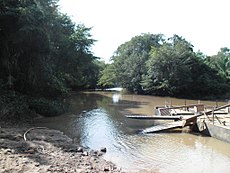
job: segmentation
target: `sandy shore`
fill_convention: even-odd
[[[55,172],[70,173],[91,173],[104,172],[117,173],[124,172],[119,168],[117,168],[114,164],[103,159],[102,156],[106,151],[103,150],[99,151],[94,151],[88,150],[76,144],[74,144],[72,140],[61,132],[56,130],[49,129],[43,128],[38,128],[28,130],[28,128],[0,128],[0,173],[51,173]],[[27,130],[26,139],[24,139],[24,135]]]

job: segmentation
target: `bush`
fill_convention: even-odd
[[[62,102],[61,101],[57,101],[49,100],[44,98],[40,98],[38,99],[31,99],[31,101],[29,103],[29,108],[39,114],[46,116],[54,116],[62,114],[65,112],[66,112],[68,106]]]
[[[28,98],[24,96],[12,91],[8,91],[8,92],[1,90],[0,93],[0,121],[8,124],[18,124],[19,122],[23,122],[27,121],[32,120],[32,118],[33,112],[29,109],[29,105],[27,103]]]

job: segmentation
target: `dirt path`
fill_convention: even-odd
[[[91,173],[103,172],[118,173],[122,172],[121,169],[117,168],[113,163],[106,161],[102,158],[103,151],[90,151],[85,149],[77,144],[73,144],[72,140],[66,136],[61,132],[56,130],[46,129],[33,129],[26,134],[26,142],[23,135],[28,129],[16,128],[0,128],[0,172],[3,173],[44,173],[60,172],[65,173],[79,173],[77,172],[86,173]]]

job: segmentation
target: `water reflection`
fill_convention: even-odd
[[[222,142],[213,138],[200,136],[199,134],[181,133],[163,133],[143,135],[138,133],[139,129],[151,126],[160,122],[154,121],[134,120],[125,118],[124,114],[144,114],[151,115],[155,106],[164,104],[166,100],[172,100],[173,103],[184,104],[184,100],[168,98],[132,95],[120,95],[120,93],[94,93],[79,93],[75,95],[70,99],[71,109],[68,114],[57,117],[52,117],[46,118],[40,121],[40,125],[58,129],[62,131],[69,136],[76,139],[81,144],[92,149],[99,149],[102,147],[107,147],[107,153],[104,155],[105,159],[112,161],[125,170],[134,171],[152,170],[164,173],[168,172],[172,173],[189,172],[187,173],[209,172],[213,173],[226,172],[230,171],[230,144]],[[195,103],[198,101],[186,100],[187,104]],[[202,102],[206,104],[217,104],[210,102]]]
[[[112,95],[112,99],[113,103],[118,103],[120,99],[121,95],[122,94],[115,93]]]
[[[86,113],[83,119],[82,120],[82,127],[80,128],[84,129],[84,130],[81,135],[81,144],[90,148],[95,149],[99,149],[103,146],[110,148],[114,142],[115,142],[118,135],[115,122],[111,121],[111,120],[108,116],[105,110],[98,108],[99,109],[94,109]]]

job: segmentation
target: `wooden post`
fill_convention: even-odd
[[[230,114],[230,105],[228,108],[228,114]],[[228,104],[230,104],[230,100],[229,99]]]
[[[214,108],[213,106],[212,115],[212,119],[214,125]]]
[[[188,107],[186,107],[183,109],[186,111],[188,111]],[[184,105],[185,103],[185,107],[186,105],[186,99]]]

